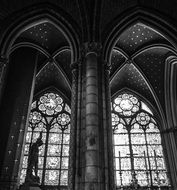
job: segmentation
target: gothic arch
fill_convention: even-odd
[[[104,32],[108,35],[105,38],[105,43],[103,47],[103,56],[106,61],[111,65],[111,54],[113,51],[114,46],[120,47],[117,42],[121,37],[121,35],[131,27],[136,25],[137,23],[141,23],[155,31],[163,37],[161,38],[168,41],[167,46],[161,46],[161,43],[147,46],[147,48],[143,48],[139,51],[137,50],[133,55],[133,51],[129,52],[130,56],[127,58],[124,57],[125,63],[127,60],[131,61],[133,60],[137,63],[138,59],[143,57],[139,53],[145,51],[149,52],[149,53],[145,55],[146,57],[150,55],[150,52],[154,54],[154,49],[161,49],[161,55],[163,55],[163,59],[156,61],[159,65],[163,74],[158,76],[163,82],[156,85],[157,88],[161,86],[163,90],[162,95],[158,95],[158,91],[154,89],[155,85],[153,86],[154,90],[153,94],[155,98],[157,94],[157,98],[156,100],[158,109],[160,113],[160,117],[162,124],[162,138],[166,149],[165,152],[167,152],[167,162],[169,166],[170,172],[173,173],[176,167],[175,161],[176,151],[171,150],[174,145],[176,140],[172,138],[168,140],[169,138],[175,130],[173,126],[175,126],[176,120],[173,118],[176,113],[175,103],[176,101],[176,93],[173,89],[176,84],[176,58],[177,41],[176,37],[177,29],[173,25],[167,23],[172,23],[172,20],[167,19],[163,15],[155,13],[152,9],[152,11],[136,8],[128,11],[123,15],[112,22],[108,28],[112,28],[108,31]],[[171,175],[172,184],[176,187],[176,178]],[[147,76],[151,74],[144,73],[145,69],[141,71]],[[155,68],[150,64],[150,68],[155,70]],[[170,117],[171,122],[167,121]],[[151,84],[155,81],[151,80]],[[137,59],[136,57],[141,56]],[[165,75],[165,81],[164,78],[164,74]],[[160,64],[163,63],[163,66]],[[114,59],[114,63],[116,62]],[[122,63],[121,61],[119,65]],[[146,65],[145,63],[143,67]],[[170,57],[167,59],[165,58]]]
[[[15,13],[15,14],[10,16],[17,18],[15,22],[10,20],[10,19],[5,20],[4,26],[4,30],[2,31],[1,32],[0,44],[1,54],[2,57],[8,58],[10,51],[11,48],[16,38],[25,30],[29,28],[35,24],[40,23],[44,21],[47,21],[51,23],[57,28],[61,31],[68,41],[72,50],[73,54],[73,61],[77,60],[78,56],[79,56],[78,52],[79,36],[80,29],[70,16],[63,11],[63,10],[58,8],[56,9],[53,5],[49,4],[42,4],[37,6],[28,8],[27,9],[23,11],[23,15],[22,12]]]
[[[173,21],[169,22],[169,17],[167,20],[167,18],[156,11],[155,10],[151,10],[145,9],[141,7],[136,7],[135,9],[129,10],[122,15],[116,18],[111,23],[110,21],[109,27],[105,27],[107,28],[111,28],[109,30],[105,30],[102,35],[105,35],[105,42],[103,45],[103,55],[104,59],[110,66],[111,64],[111,53],[116,43],[119,36],[128,28],[132,25],[138,23],[146,24],[145,25],[154,29],[165,37],[170,43],[170,46],[166,45],[156,44],[155,47],[161,46],[161,47],[169,50],[174,54],[176,55],[176,49],[177,45],[176,41],[177,41],[175,33],[177,33],[177,29],[173,25],[168,23],[171,23]],[[161,117],[163,118],[165,117],[165,113],[161,107],[159,102],[155,94],[153,93],[154,96],[158,105],[158,108],[161,113]],[[140,53],[149,49],[155,48],[150,46],[143,49],[142,49],[134,54],[128,59],[133,59]],[[126,53],[124,56],[125,56],[127,60],[127,56]],[[163,123],[167,126],[166,122]],[[165,101],[170,101],[166,99],[165,99]],[[165,71],[167,70],[166,68]]]
[[[169,22],[169,18],[164,18],[166,17],[162,15],[157,13],[157,10],[150,10],[139,7],[126,11],[123,15],[119,16],[113,20],[105,30],[103,34],[105,34],[105,42],[103,45],[103,55],[105,60],[108,61],[110,60],[110,56],[112,49],[114,46],[116,42],[119,35],[131,25],[138,22],[142,23],[158,31],[168,39],[175,48],[177,47],[176,39],[176,35],[177,29],[173,24],[168,24],[173,22],[172,21],[172,20]],[[111,28],[108,30],[106,30],[107,28]]]
[[[138,97],[138,99],[146,103],[147,103],[148,106],[152,111],[154,115],[154,118],[158,121],[156,122],[160,125],[158,126],[162,126],[164,125],[164,121],[162,117],[158,112],[156,109],[149,100],[146,99],[148,98],[146,98],[139,93],[129,88],[126,87],[118,91],[112,96],[111,95],[111,99],[113,99],[117,96],[119,95],[117,94],[129,93],[137,97]],[[160,131],[164,129],[163,128],[159,128]]]

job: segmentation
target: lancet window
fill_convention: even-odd
[[[154,186],[161,187],[165,187],[169,186],[169,182],[166,169],[160,133],[157,122],[151,110],[144,102],[140,100],[135,96],[129,93],[122,93],[113,99],[112,104],[112,123],[114,142],[114,158],[115,164],[116,182],[118,187],[128,187],[133,186],[150,187]]]
[[[40,148],[39,152],[38,173],[39,178],[40,176],[40,181],[41,185],[48,186],[67,186],[68,180],[68,166],[69,152],[70,130],[70,117],[71,111],[69,106],[62,97],[58,94],[52,92],[46,93],[41,96],[32,103],[31,107],[31,111],[29,117],[29,122],[26,137],[26,141],[25,145],[21,172],[20,179],[20,184],[22,184],[25,180],[26,173],[28,160],[29,149],[31,145],[35,142],[39,136],[39,135],[42,130],[42,138],[43,144]]]

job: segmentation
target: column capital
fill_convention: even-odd
[[[102,47],[100,42],[96,42],[92,41],[94,42],[88,42],[84,43],[81,47],[81,52],[82,56],[86,56],[91,53],[96,53],[94,54],[99,55],[101,53]]]

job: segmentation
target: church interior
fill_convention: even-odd
[[[0,190],[177,190],[177,21],[176,0],[71,0],[27,0],[0,0],[0,143]]]

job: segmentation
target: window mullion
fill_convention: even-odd
[[[150,182],[152,187],[153,186],[152,175],[151,166],[149,154],[149,150],[147,140],[147,135],[145,130],[144,129],[145,140],[146,146],[147,156],[149,168]],[[148,181],[148,183],[149,183],[149,182]]]
[[[134,167],[134,158],[133,155],[134,157],[133,152],[131,141],[131,132],[130,134],[131,129],[129,125],[128,127],[127,125],[128,131],[129,144],[130,156],[131,170],[131,175],[133,180],[135,172]]]
[[[45,178],[46,166],[47,154],[48,146],[49,132],[50,128],[49,124],[47,124],[46,129],[47,129],[46,132],[46,139],[45,143],[44,158],[43,168],[42,175],[42,179],[41,182],[42,180],[42,185],[44,185]]]
[[[60,184],[61,177],[61,173],[62,161],[63,147],[63,138],[64,132],[62,128],[62,133],[61,146],[60,159],[60,164],[59,171],[60,169],[59,176],[59,187],[61,183]]]

